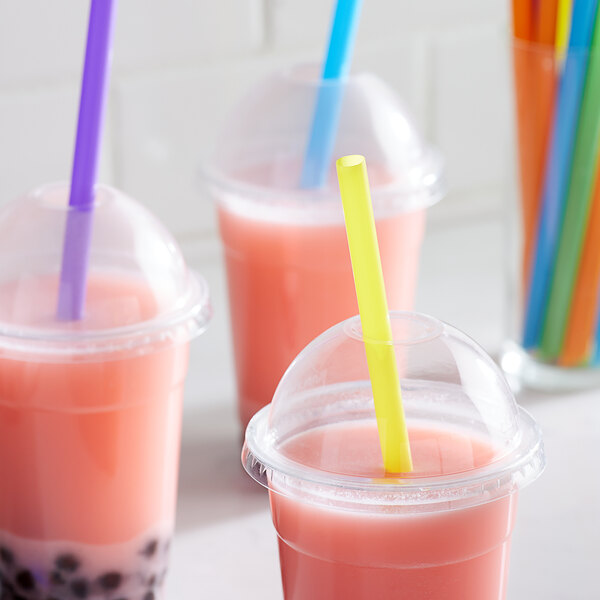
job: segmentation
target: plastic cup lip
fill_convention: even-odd
[[[379,480],[373,478],[328,472],[304,465],[283,456],[271,447],[261,446],[261,440],[265,439],[270,409],[268,405],[255,414],[248,425],[242,452],[242,464],[249,475],[266,488],[283,495],[297,496],[293,488],[297,485],[315,487],[321,490],[363,493],[364,497],[353,497],[352,504],[373,504],[373,496],[384,495],[383,504],[393,506],[438,504],[442,502],[459,499],[475,505],[513,493],[517,489],[525,486],[540,475],[545,465],[541,430],[531,415],[520,406],[518,412],[521,436],[518,444],[511,452],[488,465],[448,475],[426,476],[413,475]],[[291,486],[272,485],[271,480],[278,475],[282,475]]]
[[[306,210],[308,208],[315,212],[329,212],[332,204],[338,205],[339,193],[334,189],[295,189],[277,188],[244,181],[230,177],[217,167],[208,163],[200,166],[199,177],[202,182],[217,191],[217,203],[227,205],[228,203],[221,195],[243,198],[249,203],[275,207],[280,211],[286,209],[291,213],[300,209]],[[389,206],[388,211],[396,213],[410,212],[431,207],[439,202],[446,194],[446,186],[442,171],[435,173],[429,173],[423,179],[423,186],[413,189],[391,184],[372,186],[371,193],[375,214],[385,211],[385,207]],[[441,166],[444,162],[438,150],[430,149],[430,155],[433,162]],[[281,206],[282,196],[286,199],[288,206]],[[339,211],[342,218],[341,207],[339,202]]]
[[[514,34],[509,34],[509,43],[512,44],[513,48],[522,51],[526,51],[531,56],[537,56],[544,59],[555,60],[557,55],[556,48],[553,44],[549,44],[542,42],[522,39],[514,36]],[[584,57],[592,53],[597,52],[597,50],[590,50],[589,46],[580,45],[576,46],[569,46],[566,50],[570,56]]]
[[[0,351],[6,355],[26,353],[58,361],[71,360],[83,361],[91,359],[98,354],[127,352],[138,355],[150,352],[158,344],[169,342],[187,342],[205,331],[212,316],[209,288],[204,278],[197,273],[188,271],[188,293],[179,307],[173,311],[161,314],[152,319],[129,325],[98,330],[59,329],[59,320],[55,329],[15,326],[0,322]]]

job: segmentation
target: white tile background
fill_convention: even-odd
[[[333,0],[171,0],[167,2],[119,0],[112,78],[100,177],[146,203],[175,233],[191,265],[203,272],[212,287],[215,315],[211,328],[195,346],[188,390],[189,402],[220,402],[233,397],[232,369],[224,278],[212,207],[198,191],[197,172],[229,107],[253,81],[280,65],[300,59],[321,59],[333,6]],[[426,136],[446,153],[450,195],[432,211],[423,259],[418,306],[468,330],[494,352],[502,335],[502,291],[497,274],[501,269],[501,216],[507,167],[507,132],[510,128],[510,72],[506,46],[508,0],[365,0],[355,58],[355,66],[376,72],[396,89],[414,113]],[[82,0],[1,0],[0,13],[0,203],[42,182],[69,178],[89,3]],[[470,275],[476,267],[489,273],[497,302],[492,306],[480,306]],[[447,245],[453,252],[439,253]]]

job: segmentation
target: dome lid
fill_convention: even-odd
[[[376,214],[419,209],[437,202],[444,193],[443,162],[439,153],[424,141],[413,118],[393,90],[375,75],[366,73],[352,75],[340,81],[322,81],[318,75],[318,66],[300,65],[271,75],[254,86],[229,115],[218,137],[218,142],[211,160],[204,170],[205,179],[220,201],[231,209],[259,218],[300,222],[305,219],[338,220],[343,219],[335,167],[335,158],[357,153],[365,156],[369,170],[372,195]],[[326,184],[320,189],[300,189],[302,162],[307,145],[318,94],[337,94],[341,99],[339,121]]]
[[[173,237],[156,218],[140,204],[117,190],[100,184],[96,189],[84,317],[77,321],[60,321],[56,317],[64,232],[68,213],[69,184],[57,183],[41,187],[5,206],[0,211],[0,353],[24,352],[43,355],[50,360],[85,360],[86,356],[106,351],[145,353],[157,343],[186,341],[204,330],[211,316],[208,288],[204,280],[189,270]]]
[[[384,472],[376,429],[373,399],[359,318],[355,317],[332,327],[308,345],[297,357],[282,378],[271,404],[256,414],[248,425],[242,459],[246,470],[260,483],[279,493],[300,493],[316,502],[345,502],[351,506],[383,504],[405,510],[439,510],[440,503],[450,502],[457,506],[476,505],[511,493],[535,479],[543,470],[544,460],[541,432],[531,416],[518,405],[501,371],[479,345],[458,330],[429,316],[408,312],[392,312],[391,319],[396,359],[413,455],[414,469],[411,473],[388,474]]]

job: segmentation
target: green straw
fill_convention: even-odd
[[[588,220],[595,177],[600,133],[600,54],[597,50],[600,46],[600,18],[597,13],[595,22],[582,103],[577,132],[567,199],[554,270],[552,278],[549,300],[545,316],[540,348],[540,356],[546,360],[554,360],[558,358],[562,348]]]

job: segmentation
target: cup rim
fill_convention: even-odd
[[[28,354],[59,362],[74,360],[79,362],[92,359],[99,354],[124,352],[138,355],[150,352],[155,346],[165,342],[175,343],[188,341],[204,332],[212,316],[212,309],[208,284],[202,276],[195,272],[188,271],[189,287],[185,300],[179,308],[169,313],[159,315],[151,319],[128,325],[89,331],[64,331],[21,326],[15,327],[5,323],[0,323],[0,352],[7,356]]]
[[[217,204],[228,207],[243,204],[247,212],[252,213],[254,207],[259,206],[272,210],[285,220],[285,216],[297,223],[296,213],[308,210],[321,216],[331,212],[343,220],[342,209],[338,191],[334,189],[283,189],[239,180],[229,177],[212,164],[206,163],[200,166],[199,173],[200,182],[210,190]],[[424,176],[424,185],[413,189],[394,184],[374,185],[370,189],[374,212],[376,216],[389,213],[406,213],[428,208],[438,203],[446,195],[446,183],[443,171],[443,158],[436,149],[430,148],[432,162],[438,164],[438,173],[432,172]],[[283,196],[286,200],[286,205],[280,204]]]
[[[378,480],[374,478],[326,472],[313,467],[307,467],[273,452],[264,452],[257,441],[265,432],[270,410],[269,404],[254,415],[247,428],[242,453],[242,464],[249,475],[259,483],[271,491],[286,496],[298,496],[294,491],[288,491],[272,483],[277,476],[284,476],[288,489],[314,490],[316,496],[331,499],[343,495],[346,501],[349,493],[361,492],[361,496],[353,496],[349,503],[359,506],[366,504],[381,504],[391,506],[430,506],[433,511],[437,505],[457,500],[470,506],[481,504],[510,494],[537,478],[545,468],[545,462],[541,430],[531,415],[522,407],[518,406],[518,420],[521,432],[519,443],[510,452],[489,464],[465,471],[444,475],[408,476]]]

